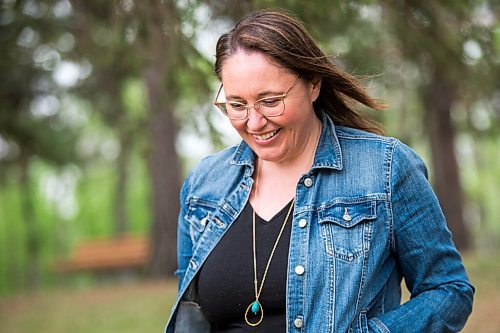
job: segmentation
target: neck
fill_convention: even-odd
[[[266,219],[273,216],[277,212],[281,210],[286,203],[290,202],[295,195],[297,183],[302,174],[309,172],[314,161],[314,158],[321,132],[321,122],[317,118],[317,126],[315,126],[308,141],[301,154],[291,161],[283,162],[272,162],[260,159],[256,159],[256,170],[254,174],[254,184],[250,201],[259,216]]]

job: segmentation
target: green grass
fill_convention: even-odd
[[[171,306],[174,301],[176,290],[174,281],[166,283],[160,282],[123,283],[112,285],[98,286],[82,289],[62,289],[32,293],[0,299],[0,333],[20,333],[24,332],[53,333],[80,333],[118,332],[122,333],[153,332],[161,332],[168,317]]]
[[[476,288],[473,312],[463,332],[470,333],[474,333],[478,332],[485,333],[500,333],[500,264],[499,255],[493,256],[479,258],[476,256],[465,256],[464,261],[468,271],[471,281]]]
[[[61,287],[56,289],[27,293],[0,298],[0,333],[68,333],[133,333],[162,332],[176,294],[176,285],[173,280],[166,282],[140,282],[114,283],[108,282],[90,287]],[[498,313],[500,309],[500,264],[497,258],[493,256],[480,258],[476,256],[465,256],[465,262],[472,281],[477,288],[473,313],[463,332],[500,333],[500,317]]]

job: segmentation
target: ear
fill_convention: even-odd
[[[316,101],[320,93],[321,88],[321,84],[322,80],[321,77],[320,77],[313,79],[311,82],[312,87],[311,88],[311,98],[312,102]]]

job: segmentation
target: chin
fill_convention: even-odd
[[[283,160],[284,159],[283,156],[279,155],[266,153],[262,153],[256,152],[257,157],[262,160],[270,162],[279,162]]]

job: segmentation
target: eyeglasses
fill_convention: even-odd
[[[252,105],[248,105],[244,103],[233,101],[217,102],[222,89],[223,85],[220,86],[214,101],[214,105],[218,107],[225,115],[234,120],[243,120],[247,118],[252,107],[261,114],[266,117],[276,117],[282,115],[285,109],[285,105],[284,101],[288,94],[296,85],[300,79],[300,75],[290,88],[283,94],[273,96],[269,96],[258,100]]]

